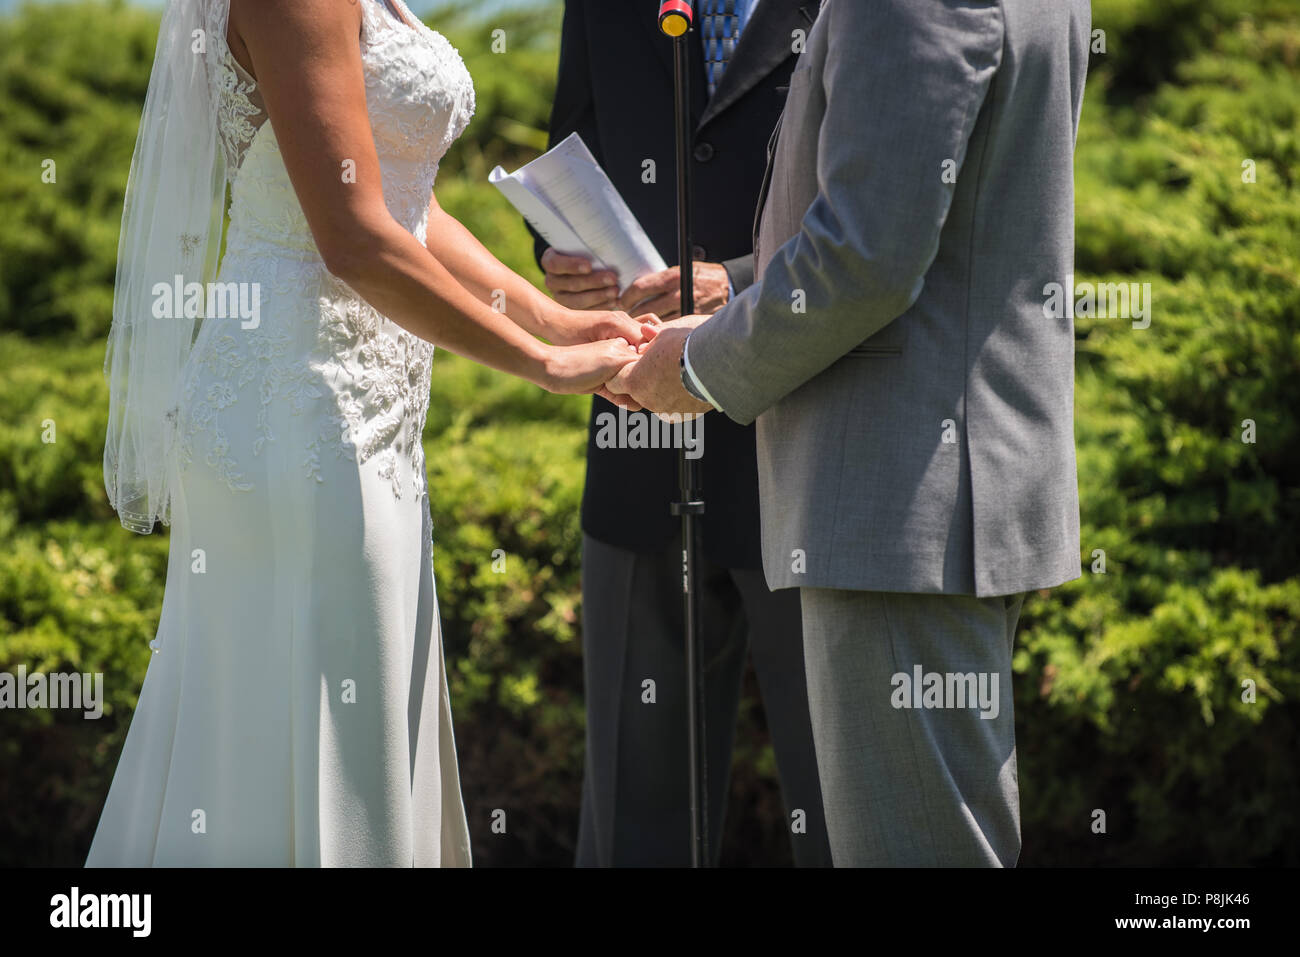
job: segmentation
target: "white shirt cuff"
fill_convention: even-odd
[[[703,385],[694,371],[691,365],[689,357],[689,334],[683,345],[683,356],[686,373],[695,387],[704,398],[718,411],[722,411],[721,407],[708,391]]]

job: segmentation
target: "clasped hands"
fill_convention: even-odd
[[[644,408],[665,417],[675,414],[701,414],[710,410],[712,406],[695,398],[683,386],[681,376],[681,360],[686,338],[695,327],[710,317],[705,315],[690,315],[673,321],[642,325],[643,341],[638,347],[638,357],[627,364],[606,383],[600,394],[616,404],[634,411]]]
[[[615,313],[622,319],[628,313],[640,320],[636,333],[618,333],[636,349],[636,354],[594,393],[630,410],[648,409],[665,417],[675,413],[700,414],[713,407],[693,397],[681,384],[681,356],[688,333],[710,317],[704,313],[680,317],[679,270],[675,267],[636,280],[619,296],[616,277],[608,270],[593,270],[587,258],[565,255],[548,248],[540,261],[546,272],[546,283],[557,301],[570,309],[586,310],[625,309],[627,313]],[[729,285],[725,269],[719,264],[696,262],[695,266],[696,307],[711,312],[727,302]]]

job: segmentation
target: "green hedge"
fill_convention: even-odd
[[[1093,58],[1077,150],[1077,267],[1081,280],[1151,283],[1152,324],[1141,330],[1125,319],[1079,319],[1076,400],[1085,570],[1104,552],[1105,569],[1027,605],[1015,661],[1026,862],[1290,864],[1300,860],[1300,766],[1296,753],[1300,668],[1300,427],[1300,209],[1295,180],[1300,149],[1300,28],[1293,7],[1278,2],[1094,2],[1094,26],[1107,29],[1107,54]],[[1106,811],[1107,834],[1090,830],[1094,809]],[[1247,678],[1257,686],[1254,704],[1241,701]],[[1255,422],[1255,443],[1242,442],[1244,420]],[[1254,160],[1255,183],[1243,182],[1243,161]]]
[[[1014,661],[1025,864],[1298,863],[1297,703],[1300,699],[1300,435],[1300,202],[1296,183],[1300,153],[1300,21],[1286,0],[1094,0],[1094,25],[1106,31],[1107,52],[1094,57],[1079,139],[1076,177],[1079,280],[1151,282],[1154,314],[1147,330],[1113,318],[1079,320],[1077,420],[1085,569],[1104,551],[1105,570],[1027,601]],[[0,406],[0,670],[104,671],[108,713],[99,722],[45,710],[0,713],[0,863],[78,864],[86,852],[148,659],[165,577],[166,537],[126,534],[105,504],[100,471],[106,399],[101,370],[121,198],[157,17],[115,4],[84,2],[0,20]],[[578,523],[586,400],[553,396],[446,354],[437,355],[426,439],[439,589],[463,780],[479,864],[567,863],[573,854],[583,747]],[[492,165],[518,166],[541,145],[554,74],[559,5],[481,22],[462,12],[436,18],[464,54],[478,86],[478,115],[441,169],[439,199],[512,266],[537,279],[528,236],[505,201],[482,181]],[[789,862],[771,749],[751,675],[743,703],[723,859],[740,865]],[[510,835],[490,835],[488,813],[509,809]],[[490,52],[490,29],[507,28],[507,53]],[[58,183],[41,183],[41,159],[57,160]],[[1255,443],[1241,442],[1243,419],[1255,422]],[[1241,182],[1245,159],[1255,161],[1256,183]],[[1105,811],[1106,833],[1092,831],[1096,810]]]

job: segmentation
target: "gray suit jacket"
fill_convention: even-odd
[[[1073,412],[1073,328],[1071,319],[1048,317],[1044,286],[1073,282],[1073,151],[1087,65],[1090,16],[1089,0],[827,0],[797,65],[774,143],[755,254],[757,282],[690,335],[688,350],[694,373],[727,415],[743,424],[757,419],[764,566],[769,585],[993,596],[1058,585],[1081,575]]]

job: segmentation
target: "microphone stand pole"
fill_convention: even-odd
[[[682,574],[689,737],[688,741],[691,857],[692,867],[710,867],[707,803],[707,770],[704,707],[704,680],[700,637],[701,611],[697,594],[698,540],[697,517],[704,514],[698,460],[687,457],[684,443],[678,454],[680,500],[671,504],[671,513],[682,518]],[[687,0],[665,0],[659,10],[659,29],[673,39],[674,69],[678,227],[678,259],[680,274],[681,316],[694,314],[693,279],[693,246],[691,238],[690,141],[689,47],[687,38],[693,21],[693,7]]]

